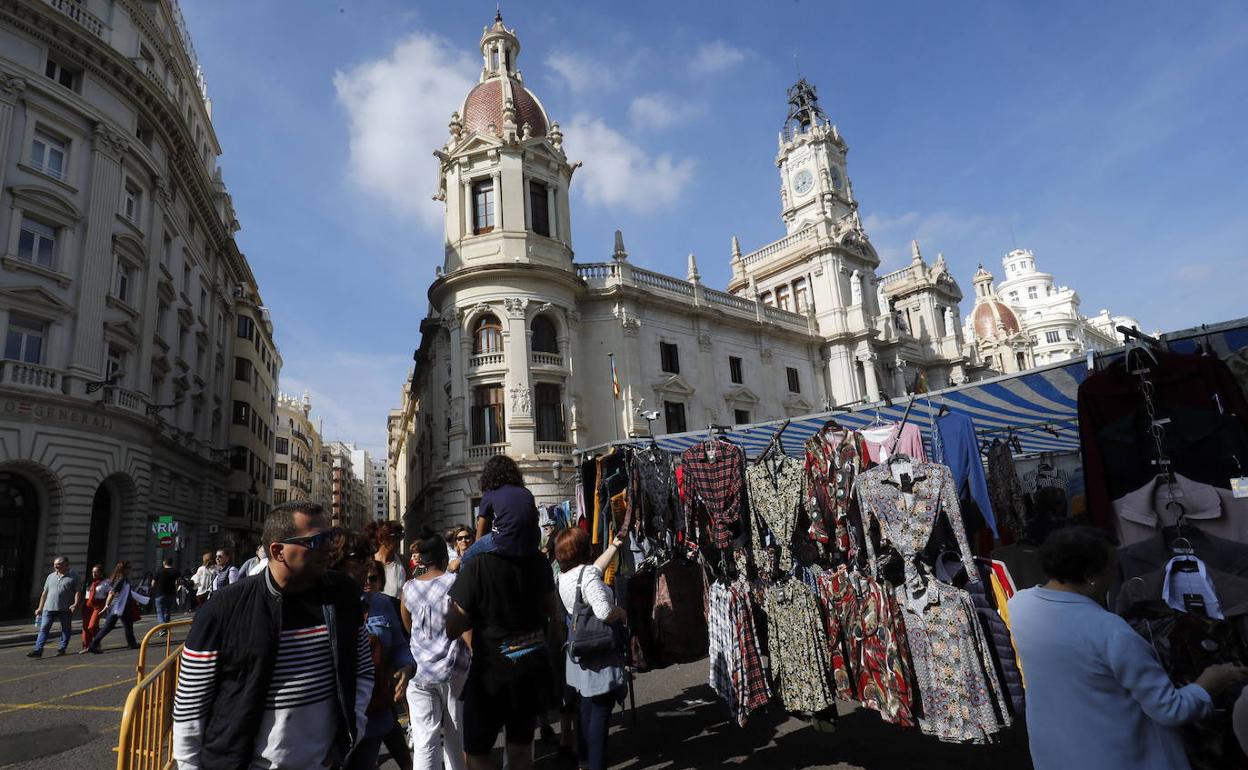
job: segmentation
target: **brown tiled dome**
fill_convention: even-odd
[[[522,131],[524,124],[528,122],[533,137],[545,136],[547,129],[547,123],[544,111],[537,99],[515,78],[494,77],[478,84],[469,92],[461,112],[466,133],[487,132],[491,122],[500,132],[504,123],[503,112],[506,98],[510,95],[515,109],[517,130]]]
[[[1006,336],[1012,336],[1020,331],[1021,327],[1016,315],[1008,306],[994,299],[990,299],[976,305],[972,314],[972,321],[976,337],[980,339],[990,339],[998,337],[998,328],[1004,326]]]

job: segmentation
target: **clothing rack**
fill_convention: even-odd
[[[997,428],[979,429],[975,432],[981,436],[990,436],[1001,433],[1014,434],[1039,430],[1049,433],[1056,436],[1058,427],[1077,421],[1078,417],[1059,420],[1041,421],[1019,426],[1009,426]]]

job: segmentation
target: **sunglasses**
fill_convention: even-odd
[[[314,550],[319,548],[329,541],[331,534],[327,531],[323,531],[312,535],[288,538],[278,541],[281,544],[295,545]]]
[[[456,537],[456,541],[472,541],[472,536],[468,535],[461,535]]]

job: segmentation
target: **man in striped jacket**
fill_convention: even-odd
[[[336,768],[344,765],[353,746],[362,734],[374,679],[370,647],[363,621],[359,587],[344,575],[326,571],[326,523],[320,504],[293,500],[272,509],[264,524],[263,542],[268,543],[268,569],[223,588],[197,613],[183,652],[174,702],[174,757],[180,770],[245,770],[252,767],[287,768]]]

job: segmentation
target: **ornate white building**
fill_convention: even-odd
[[[1015,248],[1002,258],[1005,278],[993,288],[993,276],[981,266],[973,279],[976,289],[976,305],[966,320],[964,336],[975,353],[977,365],[988,367],[996,372],[1006,373],[1079,357],[1089,350],[1102,350],[1119,345],[1116,325],[1139,328],[1139,322],[1132,317],[1111,315],[1105,309],[1091,319],[1080,314],[1080,296],[1068,287],[1055,285],[1053,275],[1038,271],[1033,251]]]
[[[140,576],[166,554],[191,567],[202,552],[229,543],[250,550],[271,500],[275,397],[281,362],[254,275],[233,237],[240,226],[217,163],[220,150],[200,69],[174,0],[11,0],[0,4],[0,324],[5,331],[0,393],[0,617],[28,617],[53,554],[64,553],[81,575],[93,564],[129,559]],[[152,524],[178,524],[169,548],[161,548]]]
[[[409,526],[468,521],[475,501],[477,476],[485,459],[504,452],[519,460],[539,499],[566,499],[573,488],[569,465],[573,451],[624,438],[707,428],[708,423],[745,423],[804,414],[827,407],[902,395],[923,377],[931,388],[966,378],[957,306],[961,293],[941,258],[929,266],[915,246],[911,265],[882,277],[875,275],[880,260],[862,227],[846,164],[847,144],[819,107],[813,87],[802,80],[789,91],[790,110],[776,152],[785,237],[745,255],[732,237],[732,277],[726,293],[705,285],[692,254],[685,277],[664,275],[632,265],[620,232],[603,262],[572,262],[569,190],[576,167],[564,153],[562,131],[529,90],[517,66],[520,42],[498,16],[479,41],[483,62],[480,80],[451,118],[447,143],[436,151],[440,172],[439,199],[445,202],[445,260],[428,292],[430,306],[400,406],[390,414],[389,474],[393,512]],[[641,413],[657,411],[652,424]]]

